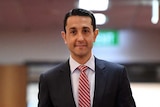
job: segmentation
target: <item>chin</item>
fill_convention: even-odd
[[[78,53],[77,56],[82,57],[84,57],[88,55],[85,53]]]

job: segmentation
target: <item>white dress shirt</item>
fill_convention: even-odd
[[[77,67],[82,64],[80,64],[77,62],[70,56],[69,62],[70,66],[71,74],[71,79],[73,94],[74,99],[77,107],[78,107],[78,90],[79,80],[80,72],[77,68]],[[91,57],[84,65],[88,66],[88,68],[86,72],[87,75],[89,80],[90,88],[91,107],[92,107],[93,103],[94,92],[95,86],[95,59],[93,55]]]

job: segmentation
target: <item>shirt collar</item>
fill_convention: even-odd
[[[70,56],[69,60],[70,68],[71,72],[73,73],[77,68],[77,67],[81,65],[82,64],[80,64],[77,62]],[[88,66],[92,71],[95,71],[95,59],[93,55],[93,53],[90,58],[84,65]]]

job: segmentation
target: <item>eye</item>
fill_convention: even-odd
[[[76,30],[71,30],[70,33],[74,35],[76,34]]]
[[[84,33],[88,33],[90,31],[88,29],[84,29],[83,31]]]

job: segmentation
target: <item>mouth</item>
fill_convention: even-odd
[[[83,48],[88,46],[85,44],[77,44],[79,45],[74,45],[76,46],[74,47]]]

